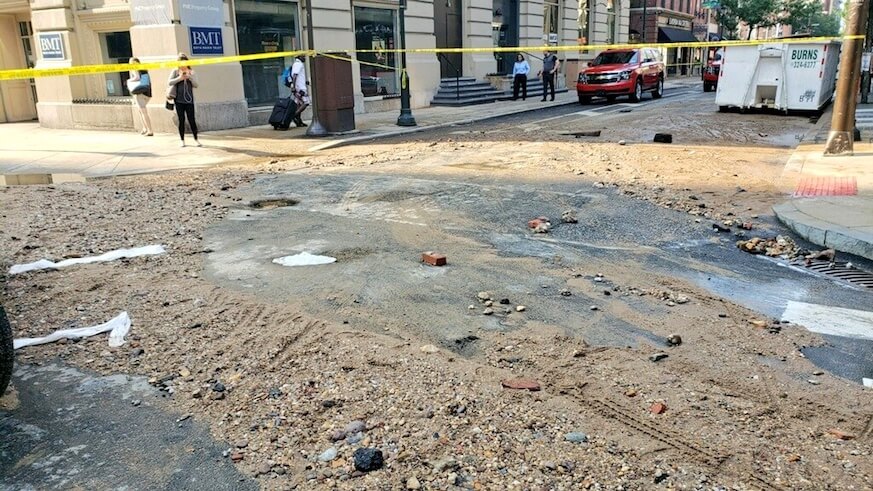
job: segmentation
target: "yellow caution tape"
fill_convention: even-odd
[[[802,44],[864,39],[863,34],[839,37],[821,37],[726,41],[674,43],[600,44],[586,45],[542,46],[469,48],[416,48],[385,50],[350,50],[346,53],[406,53],[411,54],[464,53],[507,53],[541,51],[558,52],[640,48],[711,48],[741,46],[754,46],[766,44]],[[28,79],[41,77],[85,75],[120,72],[131,70],[142,70],[207,65],[287,57],[295,57],[301,54],[309,56],[330,56],[326,53],[307,51],[292,51],[229,56],[225,57],[193,59],[184,61],[172,60],[133,64],[108,64],[50,68],[17,69],[0,71],[0,81],[5,80]],[[377,66],[385,66],[366,62],[359,62]]]
[[[11,80],[58,76],[71,76],[122,72],[132,70],[143,70],[167,68],[176,68],[182,66],[193,66],[208,65],[276,58],[295,57],[302,54],[310,56],[316,53],[312,51],[288,51],[284,52],[263,53],[247,55],[238,55],[214,58],[191,59],[183,61],[171,60],[156,62],[90,65],[75,66],[71,67],[18,69],[0,71],[0,80]]]

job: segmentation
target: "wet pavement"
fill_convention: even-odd
[[[204,240],[213,253],[208,255],[205,272],[217,283],[278,301],[293,297],[322,317],[378,331],[388,322],[397,321],[404,327],[459,351],[474,353],[476,344],[463,341],[478,329],[509,330],[530,322],[554,325],[593,344],[617,346],[664,343],[660,338],[640,327],[648,316],[670,316],[670,310],[628,297],[629,310],[620,317],[590,308],[604,303],[603,286],[581,277],[568,298],[557,293],[567,286],[567,267],[598,264],[608,281],[610,265],[635,268],[688,281],[773,319],[780,319],[789,301],[858,309],[871,304],[871,291],[809,273],[783,263],[743,253],[735,247],[733,234],[714,234],[708,222],[696,223],[694,217],[620,195],[615,188],[597,189],[557,182],[496,181],[488,176],[460,179],[359,174],[285,175],[259,177],[252,186],[252,198],[291,197],[297,205],[267,210],[241,208],[209,231]],[[873,348],[873,341],[826,336],[829,345],[808,350],[812,361],[838,375],[861,384],[861,377],[873,377],[873,358],[864,356]],[[466,310],[473,294],[486,289],[511,298],[512,303],[539,307],[523,316],[482,316],[478,309]],[[336,264],[305,268],[284,268],[271,262],[275,258],[305,251],[339,258]],[[448,255],[449,267],[435,269],[419,263],[421,251],[434,250]],[[553,229],[546,235],[531,234],[525,223],[539,214],[552,217]],[[556,223],[565,209],[577,210],[579,225]],[[787,232],[773,220],[763,235]],[[856,259],[857,266],[871,268],[869,263]]]
[[[149,386],[145,378],[122,375],[96,376],[56,362],[45,366],[18,366],[12,380],[17,392],[7,393],[0,403],[0,490],[110,489],[235,490],[257,489],[257,482],[242,476],[222,453],[229,447],[212,439],[206,426],[190,418],[166,410],[159,391]]]

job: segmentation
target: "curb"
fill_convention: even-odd
[[[798,209],[793,199],[773,207],[773,211],[780,222],[806,240],[817,245],[873,260],[873,234],[856,231],[846,227],[818,219],[809,215]],[[866,198],[853,197],[846,200],[862,200]]]
[[[496,114],[425,126],[421,126],[408,129],[392,131],[378,134],[365,135],[339,140],[328,142],[308,148],[308,152],[317,152],[323,150],[384,138],[416,133],[453,126],[470,124],[514,115],[527,113],[552,108],[561,107],[578,104],[578,100],[573,100],[559,103],[545,107],[535,107],[518,110],[501,114]],[[665,87],[666,88],[688,88],[686,87],[697,85],[698,81],[684,78]]]
[[[470,124],[489,120],[552,108],[561,107],[578,104],[577,99],[572,101],[562,102],[545,107],[533,107],[500,114],[495,114],[479,117],[460,120],[432,125],[422,126],[417,126],[412,128],[368,135],[366,135],[328,142],[308,148],[308,152],[314,152],[362,142],[408,134],[411,134],[453,126]]]

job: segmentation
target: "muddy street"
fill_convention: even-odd
[[[293,159],[263,159],[220,168],[42,186],[1,187],[3,266],[100,254],[117,248],[164,244],[166,254],[6,276],[4,301],[17,337],[38,337],[59,329],[96,325],[126,310],[134,321],[125,346],[109,348],[105,336],[20,349],[14,385],[19,394],[32,394],[33,372],[61,365],[107,376],[141,376],[143,399],[161,396],[149,409],[152,432],[190,414],[193,457],[173,465],[202,472],[202,458],[222,463],[214,477],[274,489],[869,489],[873,484],[871,391],[861,381],[872,377],[871,340],[850,327],[865,322],[871,289],[810,270],[794,260],[798,251],[815,248],[790,235],[769,209],[786,193],[781,173],[798,138],[813,128],[808,118],[717,113],[710,95],[689,84],[657,101],[569,106],[324,151]],[[749,254],[736,241],[780,235],[799,245],[783,258]],[[52,433],[56,425],[25,418],[26,406],[3,407],[0,422],[13,433],[30,424]],[[799,321],[815,318],[810,312],[846,312],[841,333]],[[23,469],[40,459],[3,447],[0,458],[3,469]],[[285,266],[273,261],[304,253],[336,259],[321,265]],[[360,460],[378,449],[385,463],[363,472]],[[446,266],[431,266],[420,261],[427,250],[446,255]],[[95,445],[88,434],[63,436],[68,445]],[[74,404],[43,392],[40,405]],[[652,144],[655,132],[672,133],[673,144]],[[535,232],[528,222],[543,216],[551,225]],[[868,261],[846,256],[860,270],[873,270]],[[160,487],[167,477],[140,476]],[[118,412],[139,410],[124,399]],[[598,137],[574,134],[599,129]],[[66,450],[46,447],[41,456]]]

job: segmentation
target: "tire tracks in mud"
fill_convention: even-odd
[[[773,484],[768,477],[758,472],[740,474],[725,468],[725,463],[736,455],[718,452],[707,445],[696,441],[675,431],[669,430],[654,422],[647,421],[634,413],[634,409],[628,407],[621,403],[609,398],[591,398],[585,397],[577,391],[573,392],[564,391],[564,394],[569,396],[580,406],[591,410],[605,418],[619,423],[690,458],[697,463],[724,477],[730,477],[746,483],[762,491],[786,491],[786,488]]]

